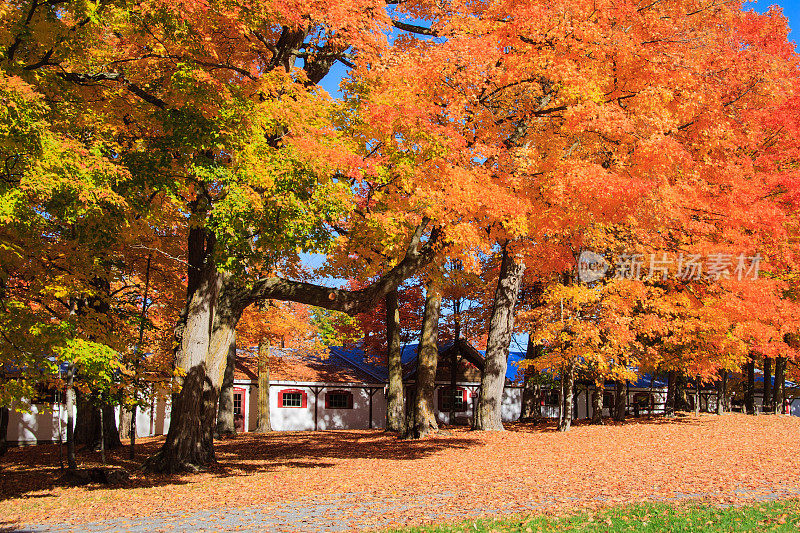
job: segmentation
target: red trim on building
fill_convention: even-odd
[[[236,394],[240,394],[240,411],[239,415],[240,419],[238,422],[236,419],[236,414],[234,414],[234,425],[235,429],[239,432],[246,432],[247,430],[245,423],[246,417],[245,415],[247,406],[247,398],[246,389],[241,387],[233,387],[233,391],[234,399]],[[234,402],[235,405],[235,399]]]
[[[307,393],[300,389],[285,389],[278,392],[278,408],[307,408]],[[283,397],[284,393],[299,393],[301,396],[301,406],[283,406]]]
[[[353,409],[353,396],[352,392],[343,390],[330,390],[325,393],[325,409]],[[336,407],[334,408],[330,407],[329,394],[341,394],[346,395],[347,399],[347,407]]]
[[[450,390],[450,387],[440,387],[438,390],[438,406],[440,412],[449,412],[451,409],[443,409],[444,401],[444,393],[446,390]],[[457,412],[462,412],[467,410],[467,390],[463,387],[456,387],[455,391],[460,391],[462,394],[462,408],[455,411]]]

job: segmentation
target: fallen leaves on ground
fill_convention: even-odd
[[[100,486],[64,487],[54,484],[59,475],[59,448],[53,444],[11,450],[0,461],[0,527],[15,524],[79,523],[107,518],[131,518],[202,509],[257,507],[267,511],[293,501],[308,504],[346,500],[354,503],[351,515],[334,517],[355,528],[421,523],[488,514],[504,514],[525,511],[556,513],[648,500],[667,501],[692,498],[726,504],[777,496],[796,495],[800,490],[800,462],[795,447],[800,428],[800,418],[783,416],[733,415],[643,419],[607,426],[579,425],[567,433],[559,433],[551,426],[513,424],[504,432],[474,432],[464,428],[448,428],[452,434],[418,441],[401,440],[379,430],[312,432],[275,432],[263,435],[247,434],[216,442],[218,465],[198,475],[148,476],[138,470],[142,460],[156,451],[163,438],[147,439],[138,447],[137,461],[127,461],[127,448],[109,452],[109,463],[127,468],[133,475],[127,484],[114,488]],[[98,464],[99,454],[85,451],[78,456],[84,467]]]

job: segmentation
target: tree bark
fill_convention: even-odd
[[[119,416],[119,422],[118,431],[120,438],[130,438],[131,432],[131,427],[133,416],[132,411],[124,408],[120,405]]]
[[[773,389],[774,405],[774,412],[777,414],[782,414],[783,412],[784,395],[785,387],[785,379],[786,357],[777,357],[775,360],[775,381]]]
[[[481,380],[481,394],[475,421],[475,430],[503,430],[502,417],[502,396],[505,384],[505,378],[509,348],[513,329],[515,308],[525,267],[523,263],[517,261],[510,255],[507,243],[503,248],[498,284],[495,293],[489,327],[484,371]]]
[[[602,377],[595,381],[595,386],[592,397],[592,424],[599,425],[603,425],[602,411],[603,409],[604,381]]]
[[[617,381],[615,385],[615,395],[614,416],[614,420],[620,422],[625,420],[627,404],[627,397],[626,384],[621,381]]]
[[[259,344],[258,377],[258,397],[257,401],[258,419],[257,426],[254,432],[261,433],[272,432],[270,409],[270,397],[269,393],[270,385],[270,368],[269,364],[270,352],[270,346],[268,341],[263,340]]]
[[[701,390],[702,384],[699,376],[697,376],[695,382],[695,400],[694,413],[696,417],[699,417],[700,412],[701,394]]]
[[[185,372],[180,381],[181,391],[173,396],[171,422],[166,441],[158,453],[145,461],[144,469],[155,472],[195,471],[215,462],[213,443],[218,396],[231,338],[243,310],[251,304],[267,299],[275,299],[309,304],[353,314],[367,310],[388,293],[395,291],[398,285],[433,259],[441,232],[439,228],[433,228],[428,239],[423,243],[424,232],[430,220],[424,218],[414,232],[402,260],[368,287],[354,291],[336,289],[272,276],[257,280],[251,284],[237,282],[224,273],[218,273],[213,260],[216,241],[213,232],[201,225],[190,228],[188,242],[188,279],[186,304],[176,328],[176,365]],[[190,206],[200,222],[209,207],[200,205],[207,200],[200,198]]]
[[[10,411],[8,407],[2,406],[0,409],[0,457],[2,457],[6,452],[8,448],[7,435],[9,421],[9,417]]]
[[[236,356],[236,335],[234,333],[226,358],[226,363],[219,395],[216,425],[216,434],[217,438],[235,436],[236,432],[234,416],[234,383]]]
[[[67,442],[67,449],[68,469],[73,470],[77,468],[75,453],[75,439],[74,432],[75,418],[74,414],[76,410],[76,392],[74,388],[74,382],[75,368],[73,364],[70,364],[67,371],[66,396],[67,426],[66,432]]]
[[[716,411],[718,415],[722,415],[725,410],[725,396],[727,393],[727,370],[721,370],[719,373],[719,378],[717,384],[717,400]]]
[[[574,403],[574,364],[571,360],[567,365],[564,372],[562,372],[562,380],[564,383],[564,402],[563,417],[561,417],[561,422],[559,426],[559,431],[564,432],[569,431],[573,419]]]
[[[177,366],[185,371],[179,393],[173,395],[171,421],[166,441],[157,454],[149,458],[143,466],[149,471],[168,473],[184,471],[196,471],[216,462],[213,443],[218,397],[223,375],[231,345],[234,343],[235,327],[244,309],[238,291],[228,290],[226,274],[217,273],[213,258],[214,236],[202,228],[191,228],[189,240],[189,278],[186,307],[176,330],[176,337],[179,342],[177,353]]]
[[[121,442],[117,427],[114,421],[113,406],[106,404],[98,407],[81,393],[77,397],[77,416],[74,431],[75,444],[84,446],[88,449],[99,451],[106,449],[114,449],[121,446]],[[99,410],[102,409],[102,417]]]
[[[752,360],[744,365],[744,371],[746,375],[744,402],[746,413],[750,415],[755,414],[755,409],[754,394],[755,388],[754,383],[755,371],[755,362]]]
[[[405,433],[405,405],[402,362],[401,358],[400,323],[398,297],[396,289],[385,296],[386,311],[388,378],[387,403],[387,430],[403,434]]]
[[[772,405],[773,405],[772,396],[772,359],[765,356],[763,364],[764,369],[763,374],[763,389],[762,412],[767,413],[773,412]]]
[[[667,396],[665,408],[665,415],[668,417],[675,417],[676,389],[677,376],[675,370],[668,371],[668,381]]]
[[[105,421],[109,418],[104,416],[104,407],[102,406],[98,409],[100,433],[99,445],[101,456],[101,461],[104,466],[106,464],[105,445]]]
[[[683,372],[678,372],[676,378],[676,388],[675,407],[676,411],[688,411],[692,409],[687,387],[688,383],[687,375]]]
[[[524,379],[522,393],[521,411],[520,420],[537,422],[541,417],[541,408],[538,391],[538,380],[539,374],[534,367],[530,365],[524,369]],[[533,332],[529,334],[525,358],[529,363],[541,356],[542,351],[542,347],[533,342]]]
[[[422,329],[420,341],[416,377],[416,386],[413,423],[408,432],[411,438],[424,438],[427,434],[439,430],[434,410],[434,398],[436,373],[438,362],[438,334],[441,303],[441,296],[438,284],[432,281],[428,284],[423,319]]]

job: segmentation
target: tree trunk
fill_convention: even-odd
[[[627,404],[627,392],[625,383],[621,381],[617,381],[615,385],[615,397],[614,416],[614,420],[620,422],[625,420]]]
[[[762,412],[767,413],[771,413],[773,404],[772,397],[772,359],[765,356],[763,365],[764,369],[763,374],[763,389]]]
[[[727,370],[723,370],[719,371],[720,377],[718,381],[717,394],[717,400],[716,411],[718,415],[722,415],[725,410],[725,399],[727,384]]]
[[[438,362],[438,335],[441,300],[440,290],[436,282],[429,282],[427,289],[419,351],[416,378],[416,388],[414,409],[413,426],[409,428],[409,436],[413,438],[422,438],[431,432],[438,431],[438,426],[434,410],[435,379]]]
[[[595,380],[595,386],[592,397],[592,424],[599,425],[603,424],[602,412],[603,408],[604,382],[602,377]]]
[[[385,299],[386,309],[388,376],[387,405],[387,430],[403,434],[405,429],[405,405],[402,362],[401,356],[399,307],[397,290],[388,293]]]
[[[511,257],[506,244],[503,248],[502,258],[497,288],[495,292],[489,327],[484,371],[481,380],[481,395],[475,422],[475,430],[503,430],[502,419],[502,396],[504,388],[509,346],[513,330],[515,307],[524,271],[525,265]]]
[[[668,417],[675,417],[676,389],[676,372],[672,370],[668,372],[668,381],[667,396],[665,408],[665,415]]]
[[[236,356],[236,336],[234,333],[226,358],[226,363],[222,380],[219,396],[216,425],[216,435],[218,438],[235,436],[236,432],[234,416],[234,383]]]
[[[697,376],[695,383],[695,400],[694,413],[696,417],[699,417],[700,412],[701,394],[701,388],[702,384],[699,376]]]
[[[754,383],[755,371],[755,362],[752,360],[743,366],[746,376],[744,402],[746,413],[750,415],[755,414],[755,409],[754,394],[755,388]]]
[[[537,422],[541,417],[541,407],[538,395],[538,381],[539,373],[531,364],[524,369],[524,380],[522,394],[522,399],[520,420]],[[531,332],[528,339],[525,358],[529,363],[533,360],[541,356],[541,345],[536,345],[533,341],[533,333]]]
[[[786,357],[777,357],[775,360],[775,381],[773,389],[774,405],[774,412],[777,414],[783,414],[783,407],[785,392],[785,379]]]
[[[168,473],[198,470],[216,462],[213,443],[218,397],[224,371],[231,347],[235,342],[235,328],[243,310],[243,299],[224,274],[217,273],[213,258],[214,235],[203,228],[191,228],[189,240],[189,278],[186,307],[176,330],[177,350],[176,365],[185,371],[179,393],[173,395],[171,422],[165,443],[157,454],[148,459],[143,466],[149,471]]]
[[[259,344],[258,377],[258,397],[257,401],[258,419],[257,426],[255,430],[256,433],[265,433],[272,432],[270,410],[270,397],[269,393],[270,385],[270,367],[269,365],[270,351],[269,341],[263,340]]]
[[[74,365],[70,364],[67,371],[66,398],[67,424],[66,437],[67,435],[67,447],[68,469],[73,470],[77,468],[75,453],[75,439],[74,432],[75,418],[74,414],[76,410],[76,392],[74,388],[74,381],[75,369]]]
[[[119,413],[119,422],[118,431],[120,438],[130,438],[133,415],[132,411],[131,411],[120,406]]]
[[[8,448],[7,435],[8,426],[9,422],[9,417],[10,411],[8,407],[2,406],[0,409],[0,457],[2,457],[6,452]]]
[[[675,407],[676,411],[687,411],[691,410],[691,404],[687,388],[688,382],[686,374],[683,372],[678,372],[676,379],[676,388]]]
[[[568,431],[571,427],[573,417],[574,403],[573,399],[574,395],[574,363],[570,361],[562,374],[562,380],[564,383],[564,402],[563,417],[561,417],[561,422],[559,426],[559,431],[564,432]]]
[[[105,421],[109,418],[104,416],[104,409],[102,406],[98,409],[100,433],[99,445],[101,456],[101,462],[104,466],[106,464],[105,445],[105,436],[106,432],[104,431]]]
[[[121,442],[117,427],[114,421],[113,406],[106,404],[102,404],[102,416],[98,407],[81,393],[77,397],[77,417],[74,430],[74,436],[75,444],[83,445],[88,449],[99,451],[106,449],[114,449],[121,446]]]
[[[130,442],[129,443],[129,459],[134,461],[135,457],[137,430],[137,426],[136,422],[138,406],[135,405],[132,409],[131,414],[129,433]],[[138,397],[138,391],[137,394]]]

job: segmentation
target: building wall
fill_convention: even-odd
[[[386,424],[386,400],[382,384],[375,384],[364,387],[357,384],[319,384],[304,382],[279,381],[270,383],[270,417],[272,429],[277,431],[292,430],[314,430],[316,425],[316,430],[335,429],[366,429],[370,427],[370,413],[369,408],[370,398],[368,387],[376,389],[372,396],[372,428],[384,428]],[[257,406],[258,388],[254,383],[236,381],[235,386],[246,390],[245,426],[249,432],[257,427]],[[340,409],[326,407],[326,394],[337,389],[352,394],[352,408]],[[305,407],[284,407],[279,404],[281,391],[300,391],[305,397]]]
[[[12,406],[9,416],[7,439],[11,443],[15,442],[21,444],[34,444],[38,442],[53,441],[57,442],[60,436],[62,441],[66,441],[67,410],[63,405],[40,404],[31,406],[29,412],[19,412]]]
[[[365,386],[340,384],[279,381],[270,384],[270,400],[272,428],[277,431],[314,430],[316,409],[316,429],[369,429],[369,386],[375,391],[372,397],[372,428],[385,428],[387,403],[383,383]],[[67,413],[64,405],[32,405],[30,412],[10,411],[7,440],[12,443],[29,444],[46,441],[66,440]],[[164,393],[148,406],[137,409],[137,437],[143,437],[166,434],[169,428],[171,409],[169,394]],[[236,381],[234,386],[243,396],[244,429],[254,431],[257,423],[257,385],[249,381]],[[504,390],[501,409],[503,422],[515,421],[520,417],[522,388],[518,386],[507,386]],[[666,395],[664,390],[632,389],[628,393],[628,415],[634,414],[632,403],[636,394],[653,394],[653,410],[640,409],[639,415],[663,414]],[[467,393],[466,410],[457,412],[455,423],[471,424],[478,388],[477,383],[458,383]],[[325,394],[335,390],[343,390],[353,394],[352,409],[325,408]],[[300,390],[306,395],[305,407],[283,407],[279,405],[279,393],[285,390]],[[576,391],[577,420],[591,416],[591,391],[579,387]],[[438,423],[449,424],[449,412],[441,411],[439,389],[449,388],[449,384],[439,383],[433,399]],[[542,406],[543,417],[558,418],[558,406],[548,403]],[[715,407],[716,395],[704,393],[701,405]],[[800,416],[800,398],[791,401],[791,415]],[[754,400],[760,411],[762,399],[758,393]],[[606,418],[611,415],[607,406],[603,413]],[[612,394],[614,389],[606,389]]]

